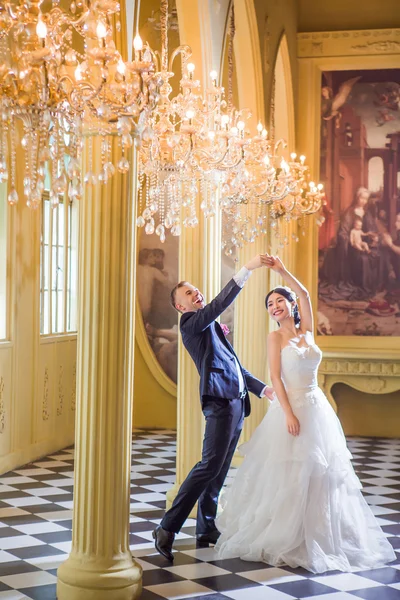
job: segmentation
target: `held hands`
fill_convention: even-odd
[[[245,267],[250,271],[252,271],[256,269],[261,267],[262,265],[261,259],[262,255],[259,254],[246,263]]]
[[[289,433],[294,436],[298,436],[300,432],[300,425],[299,421],[296,416],[292,413],[286,415],[286,420],[287,428]]]
[[[263,396],[268,398],[271,402],[273,400],[274,394],[274,390],[272,387],[268,386],[267,385],[263,391]]]
[[[274,271],[279,272],[284,272],[285,268],[282,262],[278,256],[273,256],[266,253],[264,254],[258,254],[248,262],[245,266],[250,271],[254,270],[263,266],[267,267]]]
[[[278,256],[272,256],[267,253],[263,255],[261,255],[261,261],[262,265],[267,267],[276,272],[281,273],[286,270],[281,260]]]

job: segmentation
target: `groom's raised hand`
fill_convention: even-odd
[[[262,260],[262,256],[264,256],[265,255],[258,254],[247,262],[244,266],[250,271],[254,270],[263,266]]]

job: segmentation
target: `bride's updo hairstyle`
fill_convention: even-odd
[[[300,324],[301,319],[300,317],[298,305],[296,301],[296,296],[294,292],[288,287],[278,287],[271,290],[267,295],[265,299],[265,305],[268,311],[268,301],[270,297],[274,292],[282,296],[291,303],[295,302],[292,315],[293,315],[295,325],[297,328]]]

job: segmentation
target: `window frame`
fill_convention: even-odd
[[[39,287],[40,301],[40,316],[39,329],[41,338],[49,338],[71,336],[77,335],[77,294],[78,276],[77,272],[78,216],[78,209],[77,202],[71,201],[65,194],[56,208],[51,208],[49,191],[45,190],[42,195],[40,234],[40,283]],[[62,285],[58,286],[59,278],[59,253],[62,249],[63,253],[61,274],[62,280]],[[72,265],[74,260],[76,274],[75,283],[75,290],[72,286],[71,274],[73,270]],[[60,243],[61,232],[59,222],[61,209],[63,213],[62,243]],[[45,230],[46,224],[46,214],[49,221],[47,236]],[[54,258],[56,265],[56,269],[54,277]],[[47,312],[45,309],[47,295]],[[62,301],[58,301],[61,293]],[[60,309],[62,311],[61,318],[59,313]]]

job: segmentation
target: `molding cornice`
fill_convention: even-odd
[[[329,57],[365,55],[384,55],[400,53],[400,29],[382,29],[378,30],[364,30],[321,32],[299,33],[297,36],[297,50],[298,58]]]
[[[330,359],[323,359],[318,372],[322,374],[369,375],[370,376],[400,377],[400,361],[383,361],[379,362],[375,361],[350,360]]]

